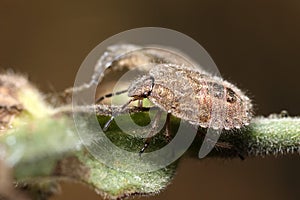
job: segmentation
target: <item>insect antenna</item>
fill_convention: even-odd
[[[119,95],[127,92],[129,90],[121,90],[123,91],[118,91],[114,93],[110,93],[100,97],[95,101],[95,104],[97,104],[107,98],[109,98],[113,96]]]

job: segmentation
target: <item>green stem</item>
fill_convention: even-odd
[[[247,151],[249,155],[266,155],[270,154],[275,155],[291,153],[300,153],[300,118],[296,117],[274,118],[268,118],[258,117],[253,120],[251,127],[246,133],[247,138],[243,138],[247,144]]]
[[[92,187],[98,192],[110,198],[116,198],[126,196],[132,194],[148,194],[157,193],[167,186],[175,173],[176,163],[157,171],[142,174],[131,172],[122,172],[108,167],[92,157],[82,146],[69,117],[65,115],[59,116],[56,112],[55,117],[27,119],[27,124],[23,125],[0,136],[1,157],[8,164],[14,167],[14,176],[17,181],[28,181],[43,177],[59,178],[68,177],[85,183]],[[250,156],[275,155],[300,152],[300,117],[271,118],[257,117],[252,122],[248,128],[222,134],[220,141],[227,142],[235,146]],[[137,152],[143,143],[143,139],[129,137],[120,130],[115,123],[112,123],[108,136],[112,141],[122,148],[132,150]],[[149,123],[149,117],[147,112],[135,112],[131,116],[137,124],[145,124]],[[159,142],[153,142],[152,147],[154,149],[160,148],[165,142],[163,137],[159,136],[155,136]],[[214,156],[231,157],[234,155],[224,151],[217,151],[207,156]],[[109,118],[106,111],[98,118],[102,126]],[[180,120],[172,118],[172,126],[178,126]],[[197,148],[192,149],[193,153],[198,153],[201,143],[196,143]]]

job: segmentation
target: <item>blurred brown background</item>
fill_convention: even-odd
[[[299,74],[300,68],[300,1],[292,0],[288,1],[270,0],[235,1],[209,0],[176,2],[172,1],[78,1],[24,1],[0,0],[0,69],[12,68],[19,72],[28,74],[31,80],[39,86],[43,91],[48,92],[54,87],[58,92],[72,85],[78,68],[85,57],[93,48],[108,37],[128,29],[146,26],[156,26],[174,29],[188,35],[198,41],[212,56],[224,78],[236,83],[241,87],[249,91],[256,105],[256,114],[267,115],[272,112],[279,112],[283,109],[287,109],[292,116],[300,113]],[[293,157],[238,160],[229,161],[219,160],[211,160],[199,161],[186,159],[182,161],[174,181],[161,195],[146,199],[181,199],[185,198],[194,199],[300,199],[300,160],[298,156]],[[64,184],[62,194],[51,199],[53,200],[70,199],[101,199],[91,191],[77,184]]]

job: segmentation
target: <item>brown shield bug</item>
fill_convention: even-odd
[[[124,109],[133,101],[140,101],[147,97],[153,104],[161,109],[156,115],[152,124],[152,128],[149,133],[144,145],[140,152],[143,153],[150,143],[150,139],[156,132],[157,124],[163,111],[167,112],[166,127],[166,136],[169,137],[170,133],[169,129],[170,115],[183,119],[191,124],[206,128],[212,128],[218,130],[227,129],[225,130],[238,129],[249,124],[252,117],[252,107],[251,100],[240,90],[232,84],[218,77],[213,76],[207,73],[185,65],[180,65],[172,63],[155,64],[147,74],[140,77],[133,81],[127,90],[119,93],[128,92],[130,100],[121,107]],[[111,116],[111,118],[103,127],[105,132],[114,118],[117,114]],[[96,101],[98,102],[104,99],[103,96]],[[105,97],[110,97],[115,94],[110,94]]]

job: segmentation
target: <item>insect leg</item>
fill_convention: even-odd
[[[145,140],[143,148],[140,150],[139,155],[140,155],[146,150],[149,145],[152,138],[155,134],[157,130],[158,126],[158,123],[161,117],[163,111],[159,110],[156,114],[153,121],[151,129],[147,136],[147,139]]]
[[[138,107],[141,108],[143,107],[143,100],[138,100]]]
[[[209,138],[205,138],[206,142],[208,142],[209,145],[214,145],[214,148],[218,149],[218,148],[230,150],[234,152],[236,156],[237,155],[241,160],[244,160],[245,159],[242,152],[234,145],[227,142],[223,142],[219,141],[216,142]],[[203,132],[198,130],[198,135],[199,133],[200,137],[204,139],[206,134]]]
[[[165,137],[168,143],[170,141],[171,137],[170,121],[171,113],[168,113],[166,118],[165,129]]]
[[[240,150],[238,150],[238,148],[231,144],[227,142],[217,142],[215,145],[215,147],[219,147],[225,149],[233,150],[238,156],[241,160],[244,160],[245,159]]]
[[[136,98],[133,98],[131,99],[126,103],[122,106],[119,112],[113,114],[111,117],[106,123],[103,129],[103,131],[106,131],[115,117],[120,113],[123,112],[130,103],[137,100]]]

